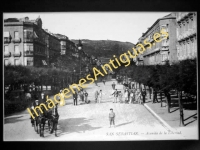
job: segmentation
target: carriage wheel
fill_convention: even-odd
[[[34,128],[35,132],[37,132],[37,128],[36,121],[34,121]]]
[[[50,132],[52,132],[53,128],[53,121],[50,121]]]
[[[39,125],[37,127],[37,134],[41,133],[40,132],[40,128],[38,127]]]
[[[44,137],[44,130],[40,128],[40,137]]]
[[[57,127],[58,123],[55,123],[55,136],[58,137],[57,132]]]
[[[49,132],[51,128],[50,124],[50,121],[48,119],[48,124]]]

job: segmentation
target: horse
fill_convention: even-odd
[[[43,137],[44,137],[44,128],[47,120],[48,122],[49,132],[50,130],[50,124],[51,116],[51,112],[47,110],[43,107],[41,108],[43,112],[44,113],[40,113],[38,120],[39,130],[40,136]],[[46,105],[47,105],[47,103],[43,103]]]
[[[58,109],[58,104],[56,104],[52,111],[52,113],[50,121],[50,126],[52,127],[50,133],[51,135],[55,130],[55,135],[57,138],[57,127],[59,118]]]

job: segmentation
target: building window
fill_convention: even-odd
[[[24,41],[27,42],[33,42],[33,31],[31,30],[24,30]]]
[[[10,41],[10,37],[11,39],[10,34],[9,32],[4,32],[4,41],[5,43],[9,43]]]
[[[191,42],[189,43],[187,43],[187,51],[190,58],[191,56],[191,54],[192,50],[190,48]]]
[[[164,61],[168,60],[168,54],[162,54],[162,61]]]
[[[30,45],[24,44],[24,50],[25,56],[28,55],[33,55],[33,45]]]
[[[31,57],[27,57],[27,66],[33,66],[33,58]]]
[[[10,55],[8,45],[7,45],[5,46],[4,47],[4,55]]]
[[[14,65],[17,65],[15,66],[20,65],[20,63],[19,59],[15,59],[14,61]]]
[[[14,47],[14,54],[16,55],[20,55],[19,47],[20,46],[16,45]]]
[[[179,27],[177,26],[176,30],[177,34],[177,39],[179,35]]]
[[[14,37],[15,39],[19,39],[19,32],[17,31],[14,32]]]
[[[9,65],[9,60],[7,59],[4,60],[4,65],[7,65],[5,66]]]

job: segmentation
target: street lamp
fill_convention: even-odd
[[[79,59],[80,71],[80,75],[81,73],[81,60],[80,56],[82,49],[83,46],[79,38],[79,43],[77,45],[79,52]]]
[[[75,82],[75,75],[76,71],[75,68],[73,72],[74,74],[72,78],[73,78],[73,80],[72,82]]]

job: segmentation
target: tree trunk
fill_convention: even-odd
[[[182,99],[182,91],[179,91],[178,94],[179,110],[180,110],[180,126],[185,126],[184,123],[184,116],[183,112]]]
[[[164,92],[167,104],[168,109],[168,113],[170,113],[171,103],[171,96],[169,92],[165,92],[165,94]]]
[[[160,95],[161,105],[162,108],[162,91],[160,91]]]
[[[149,87],[149,97],[151,100],[151,87]]]

